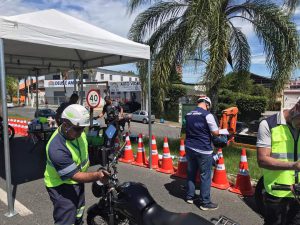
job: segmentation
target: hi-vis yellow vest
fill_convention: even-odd
[[[70,141],[71,140],[66,140],[66,146],[69,150],[72,156],[73,161],[74,161],[78,168],[80,172],[86,172],[89,166],[88,151],[88,144],[87,142],[85,133],[83,132],[81,136],[78,138],[74,140]],[[58,132],[59,127],[53,134],[50,139],[46,147],[46,152],[47,158],[46,169],[44,175],[44,180],[46,187],[54,187],[58,186],[62,184],[76,184],[79,183],[71,179],[63,180],[60,177],[58,173],[54,167],[53,166],[49,157],[48,151],[51,142],[56,135],[60,135]]]
[[[292,133],[287,125],[278,125],[272,128],[270,126],[271,134],[271,157],[282,161],[289,162],[294,162],[294,150],[296,147],[299,160],[300,158],[300,137],[297,143],[294,139]],[[275,184],[284,184],[288,185],[295,184],[295,170],[273,170],[263,169],[264,183],[265,188],[267,192],[271,195],[278,197],[294,197],[291,191],[272,190],[271,186]]]

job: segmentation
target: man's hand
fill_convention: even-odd
[[[298,160],[298,161],[294,163],[293,168],[294,170],[299,171],[300,171],[300,160]]]
[[[103,184],[106,184],[108,182],[110,174],[108,171],[100,169],[99,171],[98,169],[99,179]]]

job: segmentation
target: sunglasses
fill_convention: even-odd
[[[83,132],[83,131],[85,127],[73,126],[69,127],[76,132]]]

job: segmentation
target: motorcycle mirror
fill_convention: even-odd
[[[116,132],[116,130],[115,126],[111,125],[109,125],[109,126],[106,130],[105,132],[106,136],[110,139],[112,139]]]

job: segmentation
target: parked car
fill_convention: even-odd
[[[7,102],[7,108],[13,108],[14,106],[13,102]]]
[[[131,115],[131,120],[134,121],[141,122],[145,123],[145,124],[149,122],[148,113],[147,111],[143,110],[138,110],[134,112]],[[151,123],[154,123],[155,119],[155,115],[151,115]]]
[[[35,113],[35,118],[40,117],[45,117],[47,118],[51,116],[53,118],[55,118],[56,112],[51,109],[38,109]]]

